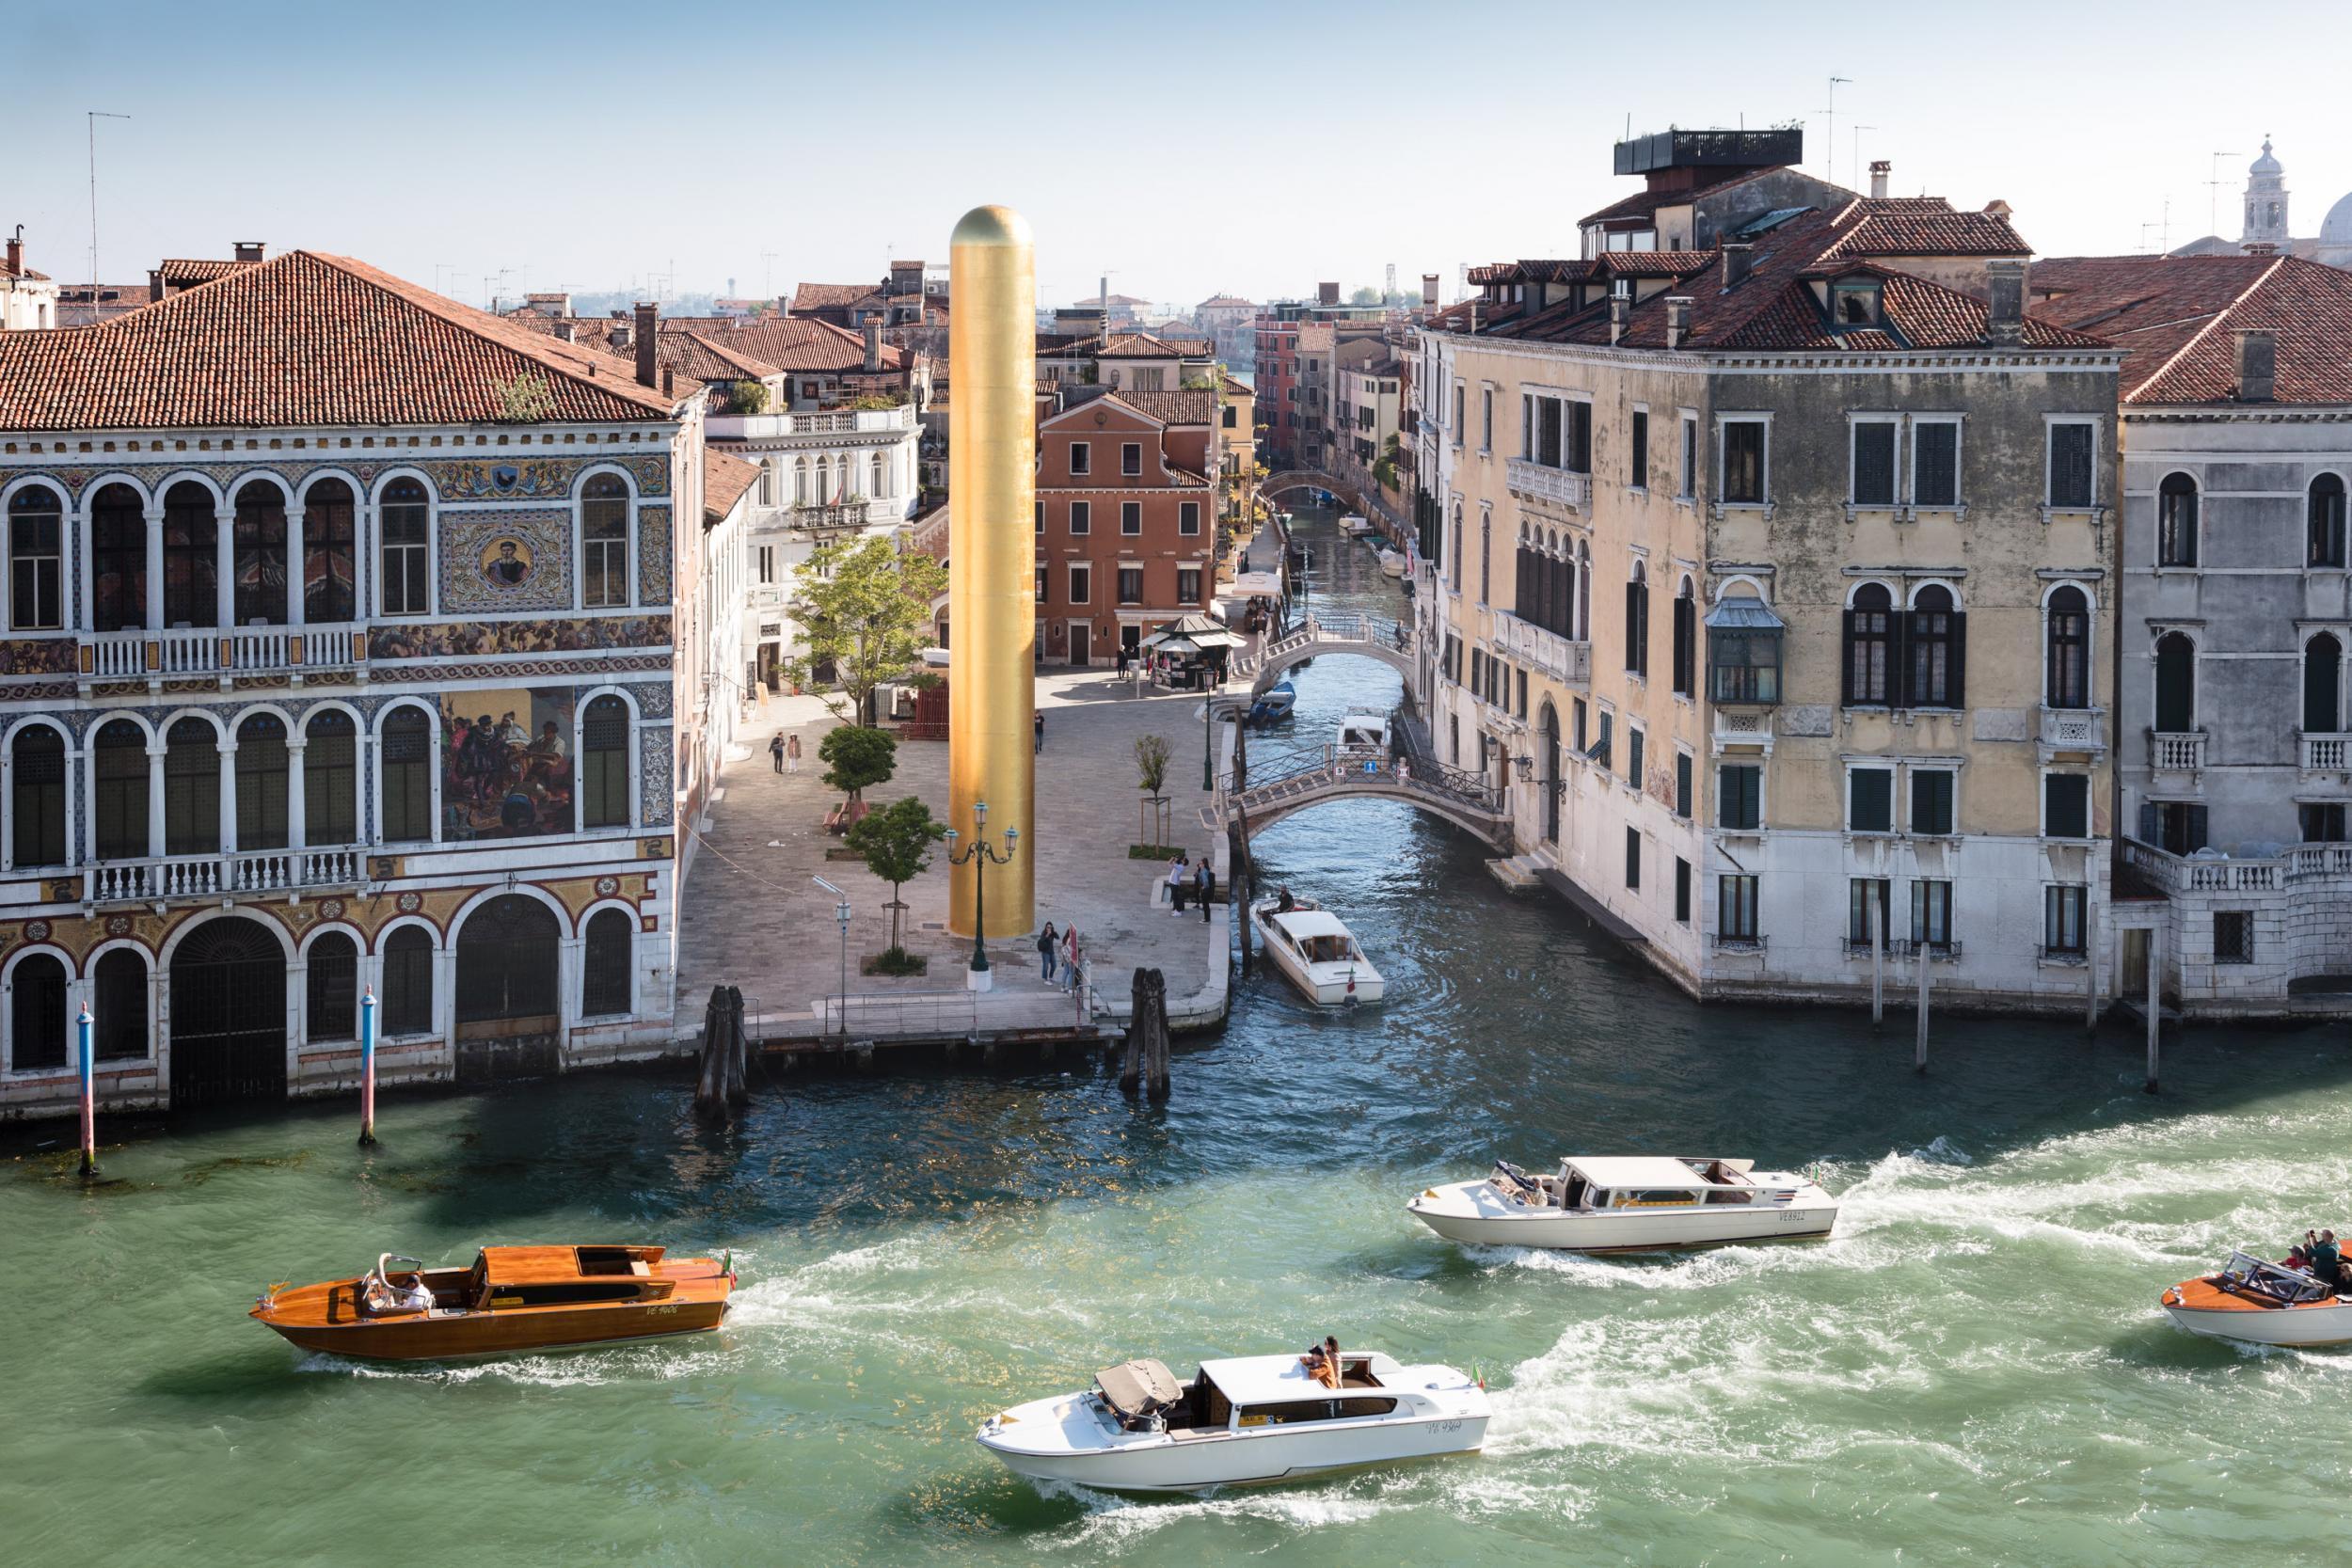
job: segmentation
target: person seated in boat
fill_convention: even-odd
[[[1276,913],[1283,913],[1294,912],[1296,908],[1293,894],[1285,884],[1279,889]]]

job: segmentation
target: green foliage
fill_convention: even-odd
[[[932,637],[932,602],[947,591],[946,571],[933,557],[918,551],[901,552],[891,536],[874,536],[850,540],[828,540],[816,547],[799,576],[805,651],[786,662],[788,678],[805,689],[817,688],[816,667],[830,661],[841,689],[823,698],[835,716],[861,724],[874,688],[914,673]]]
[[[1187,852],[1184,847],[1177,845],[1151,845],[1137,844],[1131,846],[1128,853],[1131,860],[1147,860],[1164,863],[1174,859],[1177,855]]]
[[[880,411],[893,409],[903,405],[907,400],[903,394],[875,393],[866,393],[851,399],[848,406],[853,410],[869,411]]]
[[[554,395],[548,379],[534,372],[526,371],[511,380],[497,384],[501,405],[501,418],[507,422],[527,424],[544,422],[554,411]]]
[[[1357,306],[1368,306],[1378,305],[1383,302],[1383,295],[1379,291],[1369,286],[1362,286],[1355,290],[1350,296],[1350,304]]]
[[[906,957],[899,945],[902,903],[898,896],[899,889],[930,867],[929,846],[943,839],[946,828],[932,817],[927,805],[917,798],[908,796],[863,817],[849,830],[845,843],[861,856],[870,872],[892,884],[892,952]],[[837,730],[834,734],[880,735],[874,731]]]
[[[1155,798],[1162,792],[1170,757],[1170,745],[1165,737],[1157,735],[1146,735],[1136,738],[1132,749],[1138,772],[1139,787]]]
[[[866,959],[861,966],[861,973],[866,974],[901,977],[925,975],[928,971],[928,958],[922,955],[910,954],[902,946],[894,945],[882,953]]]
[[[761,381],[746,379],[732,383],[728,391],[728,412],[740,415],[757,415],[766,412],[770,402],[770,390]]]
[[[861,803],[863,789],[889,781],[895,770],[896,739],[884,731],[845,724],[829,733],[819,745],[818,757],[829,765],[823,778],[828,784],[843,791],[850,803]]]

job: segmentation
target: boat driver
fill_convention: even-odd
[[[2313,1277],[2333,1291],[2340,1286],[2340,1251],[2333,1229],[2324,1229],[2314,1235],[2307,1230],[2306,1250],[2309,1269]]]

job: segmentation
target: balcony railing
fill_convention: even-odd
[[[325,887],[357,886],[362,879],[365,851],[354,848],[261,851],[225,855],[198,855],[96,863],[88,868],[88,897],[91,903],[134,902],[255,895]]]
[[[1589,641],[1573,641],[1508,612],[1496,612],[1494,619],[1496,651],[1515,663],[1525,664],[1567,685],[1589,689],[1591,648]]]
[[[2058,708],[2046,706],[2042,709],[2041,740],[2044,746],[2071,751],[2099,752],[2105,749],[2104,731],[2105,710],[2098,708]]]
[[[1768,709],[1717,707],[1713,711],[1713,736],[1719,747],[1724,743],[1743,744],[1761,743],[1767,752],[1771,750],[1773,733],[1773,710]]]
[[[2324,772],[2352,772],[2352,734],[2337,733],[2329,734],[2306,732],[2299,736],[2300,767],[2304,771]]]
[[[2235,858],[2212,852],[2181,856],[2128,837],[2122,842],[2125,862],[2168,892],[2177,894],[2206,893],[2234,895],[2277,891],[2291,884],[2330,881],[2352,886],[2352,843],[2316,843],[2283,847],[2274,855]]]
[[[364,640],[358,626],[340,623],[302,626],[187,627],[161,631],[133,630],[83,634],[80,640],[80,673],[84,679],[159,679],[208,674],[349,669],[364,657]]]
[[[1506,482],[1510,491],[1527,498],[1550,501],[1568,508],[1581,510],[1590,506],[1591,475],[1552,467],[1528,460],[1513,458],[1506,465]]]
[[[2167,733],[2151,730],[2149,734],[2150,745],[2150,766],[2157,771],[2198,771],[2202,769],[2206,736],[2202,731]]]
[[[887,409],[825,410],[752,415],[713,415],[707,421],[707,434],[712,438],[723,440],[755,440],[798,436],[886,433],[913,429],[916,422],[916,412],[912,403]]]

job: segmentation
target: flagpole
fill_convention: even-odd
[[[374,1146],[377,1141],[374,1134],[375,1108],[375,1058],[377,1002],[371,988],[364,995],[361,1005],[362,1108],[362,1123],[358,1142],[363,1147]]]
[[[93,1018],[86,1003],[79,1010],[77,1027],[79,1055],[81,1173],[87,1179],[96,1175],[95,1134]]]

